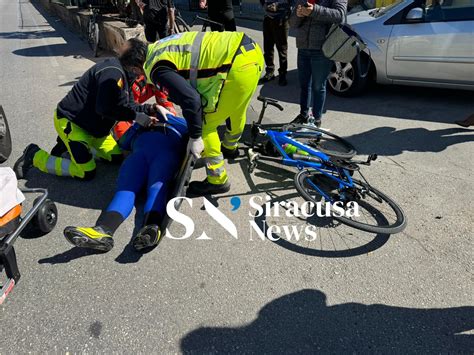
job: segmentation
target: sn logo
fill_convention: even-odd
[[[186,197],[177,197],[172,199],[168,202],[166,211],[169,217],[174,221],[179,223],[185,227],[185,234],[181,237],[177,237],[172,235],[168,228],[166,230],[166,236],[171,239],[180,240],[186,239],[193,235],[195,228],[194,221],[188,216],[178,211],[176,208],[182,202],[186,201],[192,209],[193,205],[193,200]],[[234,223],[224,214],[208,200],[204,196],[203,198],[204,206],[207,214],[225,229],[233,238],[238,239],[237,229]],[[237,211],[240,207],[241,201],[239,197],[233,197],[230,202],[233,208],[233,212]],[[210,240],[212,239],[204,232],[196,239],[199,240]]]

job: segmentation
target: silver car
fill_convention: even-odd
[[[335,63],[328,80],[330,90],[337,95],[344,96],[356,95],[365,89],[371,79],[381,84],[397,84],[474,90],[474,0],[400,0],[389,6],[349,15],[348,22],[367,44],[372,57],[364,54],[360,66],[355,63]],[[365,72],[370,60],[369,75],[363,79],[359,72]]]

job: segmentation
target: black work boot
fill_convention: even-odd
[[[295,119],[290,122],[292,124],[306,124],[308,120],[309,116],[300,113]]]
[[[132,238],[131,242],[134,249],[138,251],[156,246],[161,239],[161,232],[158,225],[146,225]]]
[[[288,82],[286,77],[286,73],[280,73],[278,83],[279,86],[287,86]]]
[[[259,84],[263,84],[266,83],[275,79],[275,76],[273,72],[267,72],[261,79],[260,77]]]
[[[18,159],[15,163],[13,169],[16,175],[17,179],[23,179],[31,167],[33,167],[33,159],[35,155],[41,149],[35,144],[29,144],[25,149],[22,155]]]
[[[203,181],[194,181],[190,183],[187,191],[190,195],[197,196],[204,196],[209,195],[227,193],[230,189],[230,184],[227,180],[224,184],[211,184],[206,179]]]
[[[221,151],[225,159],[236,159],[238,156],[239,158],[239,152],[238,148],[233,149],[229,149],[221,145]]]
[[[58,136],[57,138],[57,142],[55,146],[52,149],[50,153],[52,155],[57,157],[61,157],[64,154],[68,152],[65,144]]]

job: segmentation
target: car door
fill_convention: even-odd
[[[428,0],[418,5],[422,8],[423,17],[417,20],[409,20],[406,15],[393,28],[389,41],[387,56],[387,73],[390,78],[396,80],[409,80],[435,82],[442,82],[456,84],[474,84],[474,0]]]

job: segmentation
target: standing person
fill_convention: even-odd
[[[95,157],[111,162],[120,162],[122,158],[121,151],[110,132],[117,120],[129,121],[134,120],[145,127],[158,122],[157,118],[148,116],[157,113],[160,109],[158,105],[142,105],[130,106],[129,99],[129,92],[126,74],[131,56],[136,57],[139,53],[123,50],[129,47],[131,43],[140,42],[136,39],[129,39],[121,50],[119,57],[106,60],[91,67],[80,79],[58,105],[54,113],[54,126],[58,135],[57,144],[50,153],[33,144],[28,145],[13,167],[18,179],[24,178],[30,168],[35,167],[43,172],[59,176],[66,176],[84,180],[90,180],[95,176],[96,168]],[[65,149],[69,153],[70,159],[61,157]]]
[[[266,69],[266,74],[261,78],[260,83],[264,83],[273,80],[275,77],[274,72],[275,68],[274,61],[274,45],[277,49],[279,58],[279,85],[284,86],[288,85],[286,76],[287,70],[287,57],[288,47],[289,17],[295,0],[259,0],[265,12],[263,24],[264,54]]]
[[[223,25],[225,31],[236,31],[236,26],[233,8],[232,0],[200,0],[199,5],[201,9],[208,8],[208,15],[210,20],[219,23]],[[212,31],[222,31],[222,28],[220,26],[211,23],[210,27]]]
[[[331,25],[337,23],[342,23],[346,15],[347,7],[347,0],[308,0],[308,2],[302,0],[298,0],[297,5],[295,10],[290,18],[290,25],[296,29],[296,43],[298,50],[298,56],[297,63],[300,88],[300,113],[293,121],[293,123],[307,123],[309,116],[309,109],[312,108],[312,112],[317,126],[321,126],[321,119],[324,107],[326,96],[326,82],[332,66],[333,62],[326,58],[322,52],[322,46],[325,40],[326,35]]]
[[[257,86],[263,66],[263,56],[259,46],[242,32],[184,32],[169,37],[165,40],[150,44],[145,50],[147,54],[146,60],[136,59],[135,71],[143,70],[146,75],[147,81],[167,93],[170,100],[181,107],[183,115],[187,122],[190,137],[188,147],[191,153],[197,158],[201,156],[202,150],[206,166],[207,178],[203,181],[194,181],[189,184],[188,192],[195,195],[204,195],[222,193],[229,191],[230,185],[224,163],[224,157],[231,158],[238,156],[238,143],[246,123],[246,112]],[[218,126],[224,123],[229,117],[222,146],[217,130]]]
[[[174,13],[175,8],[174,5],[173,0],[135,0],[137,4],[143,12],[143,18],[145,26],[145,36],[148,42],[152,43],[159,39],[166,37],[173,32],[175,20]]]

